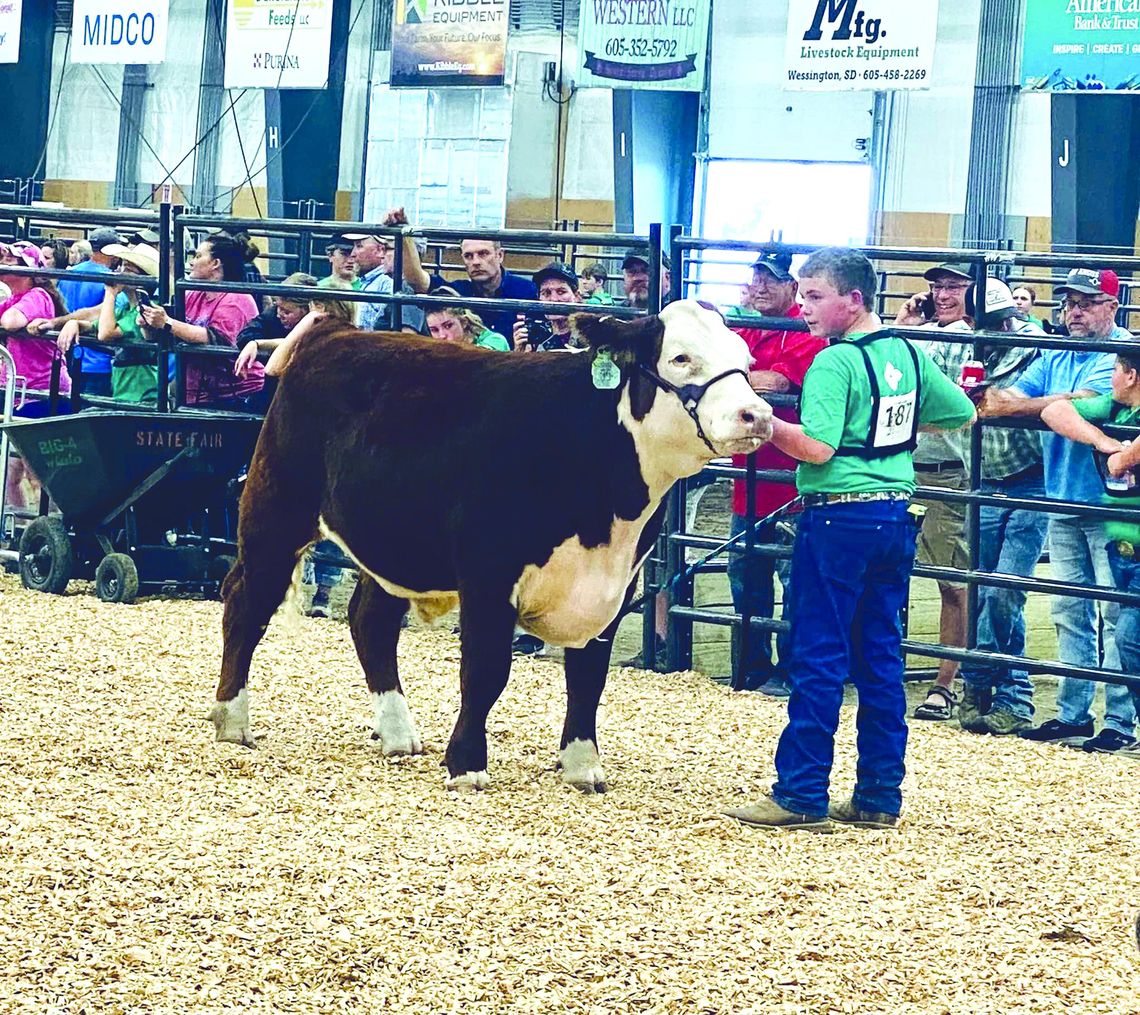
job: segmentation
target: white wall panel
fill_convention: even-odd
[[[810,93],[783,91],[788,0],[766,0],[757,3],[721,1],[713,7],[712,75],[710,84],[709,153],[711,157],[764,160],[865,162],[865,158],[856,148],[857,139],[871,137],[873,94],[869,92]]]
[[[1023,93],[1019,96],[1015,110],[1014,140],[1012,145],[1007,214],[1011,216],[1040,217],[1052,217],[1051,184],[1052,156],[1050,98],[1049,94]]]

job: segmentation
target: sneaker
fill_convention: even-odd
[[[1092,753],[1115,753],[1119,751],[1134,749],[1137,745],[1136,738],[1123,734],[1114,729],[1106,727],[1097,735],[1086,740],[1078,746],[1084,751]]]
[[[780,676],[771,676],[756,688],[757,693],[776,698],[786,698],[790,697],[791,689],[789,682],[784,678]]]
[[[515,655],[534,655],[543,649],[545,643],[540,639],[533,635],[526,633],[521,633],[515,637],[511,647]]]
[[[958,715],[960,727],[969,732],[980,734],[990,732],[984,720],[990,709],[992,697],[992,690],[988,687],[981,687],[963,682],[962,693],[958,708]]]
[[[307,613],[308,617],[317,617],[328,618],[330,614],[328,589],[324,587],[319,587],[314,595]]]
[[[829,833],[832,829],[827,815],[811,815],[787,810],[770,798],[765,798],[757,803],[727,810],[724,814],[744,824],[761,827],[797,829]]]
[[[982,722],[985,728],[983,731],[998,736],[1011,735],[1030,728],[1033,724],[1029,718],[1017,714],[1008,709],[999,707],[993,709],[983,717]]]
[[[1083,724],[1070,724],[1057,719],[1051,719],[1036,727],[1026,729],[1019,732],[1018,736],[1024,739],[1037,742],[1056,742],[1071,738],[1092,738],[1094,731],[1094,726],[1091,721]]]
[[[885,829],[896,827],[898,820],[898,815],[881,812],[868,811],[857,807],[853,800],[842,803],[834,804],[829,808],[829,817],[834,821],[856,827]]]

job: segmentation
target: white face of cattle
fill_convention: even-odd
[[[740,370],[713,383],[700,399],[696,410],[702,429],[718,455],[745,454],[756,450],[772,436],[772,408],[753,391],[747,379],[752,357],[744,340],[726,327],[720,316],[691,301],[677,301],[665,308],[659,316],[665,328],[656,371],[662,378],[679,387],[704,384],[729,370]],[[650,412],[636,426],[642,427],[662,468],[678,477],[693,474],[714,457],[676,394],[658,389]]]

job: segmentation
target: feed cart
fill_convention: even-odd
[[[98,597],[107,602],[131,602],[142,589],[182,588],[216,593],[234,560],[239,485],[255,445],[262,420],[239,413],[188,411],[171,414],[137,411],[87,411],[80,414],[3,423],[2,430],[40,481],[58,513],[5,520],[18,546],[19,571],[25,588],[62,594],[71,578],[94,578]]]

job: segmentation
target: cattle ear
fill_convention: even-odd
[[[626,367],[638,362],[654,365],[659,357],[665,327],[656,316],[638,318],[626,321],[614,317],[580,313],[573,315],[570,320],[572,329],[582,343],[595,354],[603,347],[609,350],[610,356],[619,367]]]

